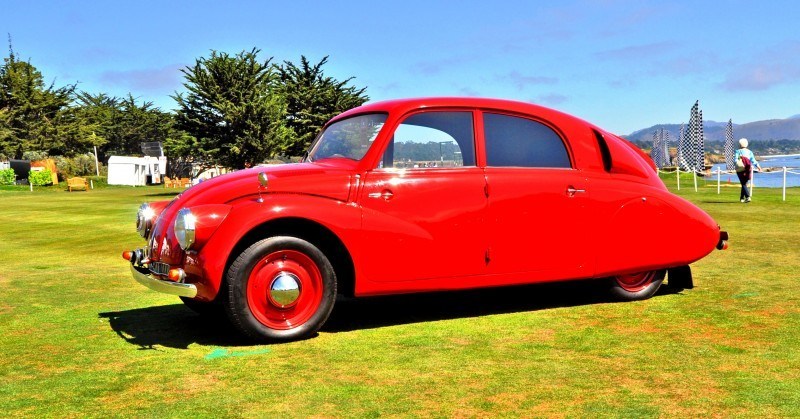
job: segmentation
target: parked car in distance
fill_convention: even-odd
[[[147,245],[125,253],[135,280],[153,289],[180,297],[188,307],[200,312],[225,312],[237,328],[252,339],[270,341],[309,338],[322,327],[334,307],[337,293],[358,297],[390,294],[463,289],[594,278],[607,284],[612,294],[622,300],[647,299],[659,289],[668,270],[670,286],[692,287],[689,264],[727,245],[727,235],[707,213],[666,189],[649,157],[625,140],[573,116],[530,104],[503,100],[468,98],[426,98],[388,101],[364,105],[341,114],[326,124],[301,163],[245,169],[192,186],[172,200],[142,204],[137,215],[137,228]]]

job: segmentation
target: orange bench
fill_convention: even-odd
[[[75,177],[67,179],[68,185],[68,191],[71,192],[73,188],[78,189],[83,189],[87,191],[89,190],[89,182],[85,178],[79,177]]]

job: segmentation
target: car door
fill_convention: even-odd
[[[427,280],[481,274],[486,269],[485,262],[486,239],[484,229],[484,218],[486,207],[484,172],[476,166],[475,159],[473,111],[426,111],[409,116],[397,127],[378,167],[366,173],[359,202],[363,210],[362,222],[364,246],[360,273],[366,280],[379,282]]]
[[[497,274],[526,273],[525,281],[552,280],[579,276],[589,271],[586,240],[587,220],[586,214],[590,191],[587,179],[572,166],[569,150],[563,138],[547,124],[533,119],[495,113],[483,113],[483,119],[486,160],[485,174],[488,186],[488,222],[490,272]]]

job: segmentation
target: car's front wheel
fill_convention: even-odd
[[[327,319],[334,305],[336,293],[336,278],[332,265],[324,254],[313,244],[295,237],[280,236],[269,238],[256,242],[241,253],[228,269],[227,276],[229,287],[227,310],[232,323],[247,336],[260,341],[291,340],[307,338],[319,330]]]
[[[660,287],[666,275],[666,270],[656,270],[623,275],[618,275],[611,278],[610,283],[610,291],[613,297],[619,300],[626,301],[631,301],[647,299],[654,295]]]

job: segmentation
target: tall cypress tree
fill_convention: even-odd
[[[195,141],[196,153],[207,156],[209,164],[217,164],[234,168],[249,167],[283,151],[283,131],[281,118],[283,111],[283,99],[271,90],[275,79],[274,69],[270,64],[272,58],[262,61],[258,59],[259,50],[254,48],[250,51],[243,51],[235,55],[213,51],[210,58],[197,58],[195,65],[181,70],[185,78],[184,87],[189,91],[185,94],[177,94],[173,97],[179,105],[176,115],[177,128],[189,134]]]
[[[282,66],[276,66],[278,73],[276,89],[285,97],[286,105],[285,125],[290,131],[290,138],[286,144],[285,154],[297,156],[303,154],[325,123],[333,117],[345,111],[363,104],[370,98],[365,94],[366,88],[358,88],[349,84],[353,77],[340,81],[324,75],[323,66],[329,61],[327,56],[313,66],[305,56],[301,56],[300,66],[285,60]]]
[[[9,44],[9,55],[0,67],[0,153],[21,159],[23,151],[60,151],[63,147],[63,135],[65,131],[58,124],[73,122],[67,113],[75,85],[57,88],[52,84],[46,87],[41,73],[29,62],[18,60],[13,48]]]

